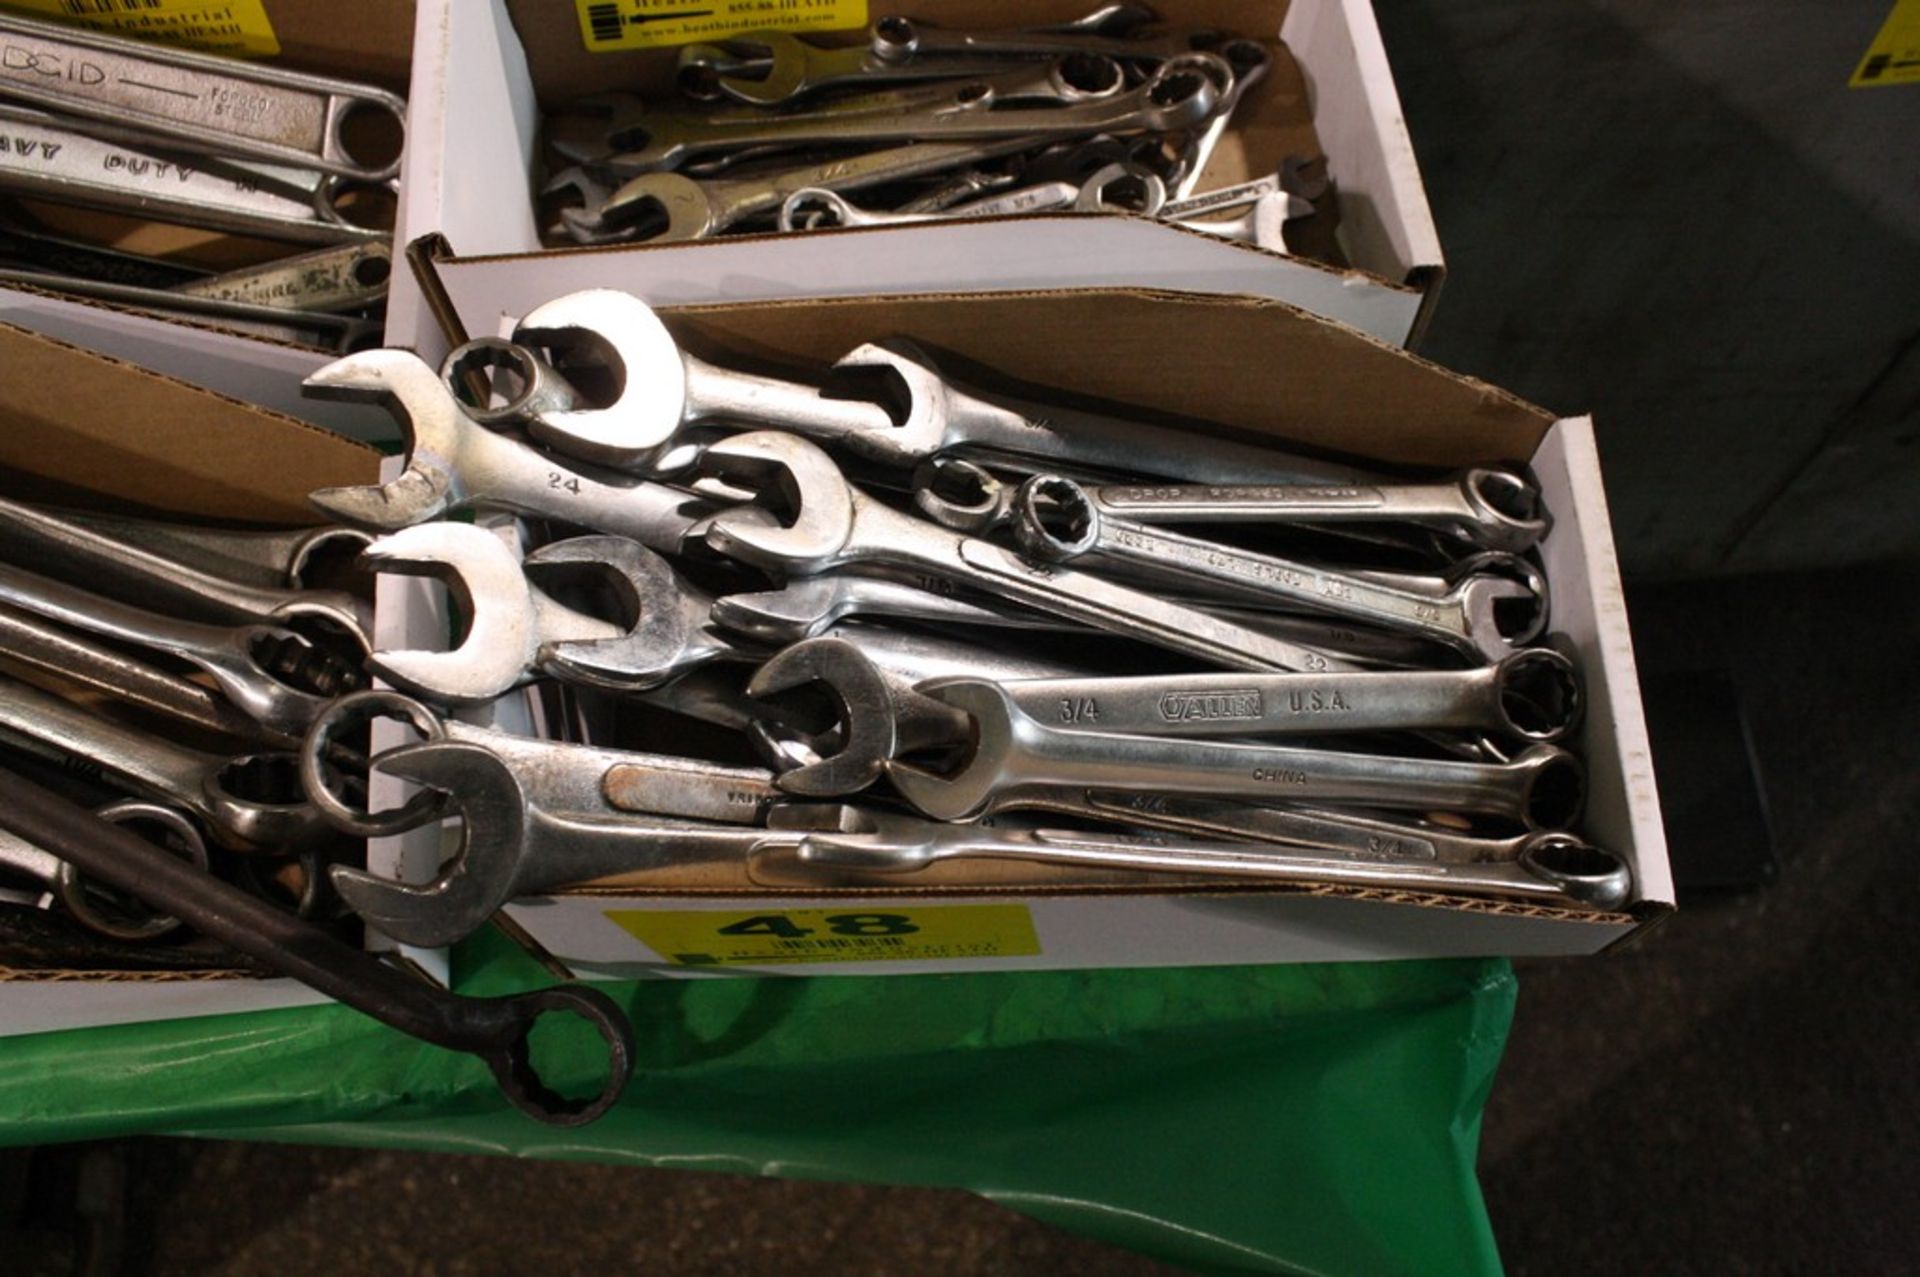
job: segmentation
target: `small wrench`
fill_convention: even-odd
[[[1065,207],[1075,199],[1079,189],[1066,181],[1034,185],[929,212],[876,212],[856,207],[835,192],[817,188],[802,189],[787,197],[779,211],[779,229],[786,231],[905,225],[979,217],[1016,215]]]
[[[9,832],[0,832],[0,869],[22,875],[43,885],[44,891],[34,903],[43,909],[56,902],[71,916],[94,933],[118,940],[139,942],[157,939],[180,929],[180,920],[112,895],[103,900],[101,889],[67,862]],[[117,824],[158,826],[167,848],[205,872],[209,867],[209,855],[197,828],[174,809],[155,803],[129,799],[110,803],[94,812],[100,819]]]

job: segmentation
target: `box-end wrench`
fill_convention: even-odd
[[[311,631],[314,638],[344,640],[344,649],[361,656],[371,650],[372,608],[364,601],[345,591],[265,587],[234,581],[176,560],[150,547],[24,503],[0,499],[0,554],[13,559],[29,556],[35,565],[85,581],[105,593],[145,607],[164,609],[190,619],[238,624],[255,623]]]
[[[1586,845],[1542,842],[1513,862],[1477,864],[1353,860],[1303,849],[1045,829],[1017,830],[920,820],[877,811],[861,811],[851,832],[803,832],[795,846],[771,841],[755,849],[748,871],[769,884],[815,886],[907,876],[956,859],[990,859],[1189,875],[1219,875],[1306,886],[1329,885],[1498,897],[1591,910],[1616,910],[1629,899],[1632,875],[1618,856]]]
[[[709,448],[704,462],[727,478],[790,499],[792,525],[774,528],[726,514],[715,517],[706,538],[716,551],[783,576],[807,576],[865,563],[888,565],[927,574],[1025,606],[1190,655],[1225,668],[1324,671],[1348,667],[1344,662],[1261,631],[1253,630],[1089,574],[1025,562],[1001,548],[893,510],[850,484],[824,450],[794,435],[762,430],[725,439]]]
[[[148,133],[172,145],[202,153],[247,156],[370,181],[391,178],[399,172],[400,155],[356,157],[350,149],[344,126],[353,115],[384,115],[394,130],[405,129],[405,101],[371,86],[105,35],[14,16],[0,17],[0,95],[19,98],[62,112]]]
[[[391,239],[392,229],[360,221],[355,196],[370,195],[369,210],[384,206],[390,187],[366,187],[318,173],[223,159],[199,159],[131,142],[111,140],[81,132],[44,113],[0,103],[8,145],[0,154],[0,190],[159,220],[298,243],[328,244]]]
[[[272,733],[302,733],[329,696],[356,689],[365,682],[360,669],[317,647],[291,629],[255,624],[224,626],[180,620],[121,603],[5,564],[0,564],[0,602],[80,631],[171,656],[205,673],[231,705]]]
[[[161,801],[176,804],[201,820],[219,843],[236,851],[294,851],[336,839],[313,806],[298,794],[296,755],[284,752],[226,755],[202,753],[88,712],[64,700],[16,680],[0,677],[0,726],[13,736],[100,770]]]
[[[1017,495],[1016,533],[1023,552],[1042,562],[1065,563],[1088,556],[1111,565],[1182,577],[1202,589],[1221,589],[1235,595],[1267,595],[1312,608],[1427,637],[1490,660],[1512,652],[1516,633],[1502,628],[1512,620],[1499,606],[1504,601],[1532,600],[1532,594],[1520,581],[1485,575],[1468,576],[1443,595],[1416,593],[1357,576],[1103,515],[1078,482],[1044,474],[1025,481]],[[1532,625],[1538,614],[1534,608],[1526,625]]]
[[[1039,722],[1070,729],[1171,736],[1246,736],[1444,730],[1492,731],[1544,744],[1564,739],[1577,725],[1581,703],[1580,682],[1571,661],[1549,648],[1520,650],[1492,665],[1462,670],[1365,671],[1336,674],[1191,674],[1137,677],[1044,679],[999,683],[1013,704]]]
[[[1465,811],[1500,816],[1540,830],[1566,828],[1577,818],[1584,802],[1584,773],[1577,757],[1551,745],[1534,745],[1504,764],[1471,763],[1197,739],[1180,739],[1063,729],[1039,722],[1018,708],[1000,685],[980,680],[924,684],[918,691],[968,713],[974,725],[972,754],[954,771],[944,775],[895,759],[887,771],[896,788],[919,810],[938,819],[961,820],[989,810],[1000,796],[1033,786],[1079,785],[1120,790],[1174,791],[1271,801],[1356,803],[1401,809]]]
[[[10,772],[0,770],[0,827],[74,865],[83,874],[133,895],[188,926],[409,1035],[446,1048],[473,1053],[485,1061],[508,1100],[532,1118],[555,1125],[578,1126],[596,1119],[617,1100],[632,1070],[632,1027],[619,1007],[602,992],[582,986],[564,986],[500,997],[466,999],[427,985],[316,927],[226,884]],[[608,1078],[589,1099],[573,1098],[546,1084],[532,1062],[531,1034],[538,1019],[549,1012],[566,1012],[585,1018],[601,1036],[608,1050]]]
[[[179,930],[180,920],[125,898],[121,893],[107,893],[64,860],[7,832],[0,832],[0,869],[41,883],[44,890],[33,903],[42,909],[56,903],[90,931],[114,939],[137,943],[157,939]],[[102,821],[156,829],[163,841],[159,844],[205,872],[209,867],[209,855],[197,828],[172,807],[128,798],[107,804],[94,812]]]
[[[406,446],[406,464],[401,475],[386,484],[317,489],[308,499],[331,518],[362,527],[391,531],[476,506],[530,515],[631,539],[659,552],[676,553],[703,534],[712,506],[695,495],[648,481],[615,482],[593,477],[489,429],[468,416],[434,369],[407,350],[387,349],[357,353],[323,367],[304,382],[306,393],[319,397],[380,403],[394,413]]]
[[[708,627],[712,600],[684,583],[664,559],[625,537],[577,537],[551,543],[523,560],[491,532],[471,525],[440,521],[417,525],[372,542],[362,562],[383,572],[434,577],[446,585],[467,619],[466,635],[447,651],[379,649],[368,660],[375,673],[396,686],[451,705],[481,705],[542,675],[615,690],[641,690],[739,650]],[[586,571],[613,587],[632,620],[630,624],[583,613],[556,601],[529,578],[550,575],[556,570]]]

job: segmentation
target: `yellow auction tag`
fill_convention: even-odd
[[[867,0],[575,0],[584,43],[588,52],[608,52],[685,44],[720,39],[757,29],[796,32],[860,28],[867,24]]]
[[[0,6],[50,16],[65,22],[121,36],[183,46],[213,53],[245,57],[268,57],[280,54],[280,46],[261,0],[0,0]]]
[[[1896,0],[1895,5],[1849,81],[1851,88],[1920,83],[1920,0]]]
[[[1028,907],[1016,904],[916,906],[887,904],[816,909],[680,910],[623,909],[607,911],[608,918],[672,965],[713,966],[795,963],[949,960],[1037,955],[1041,950]]]

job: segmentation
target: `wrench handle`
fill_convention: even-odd
[[[63,859],[90,877],[124,891],[266,965],[417,1039],[482,1057],[512,1104],[539,1121],[565,1126],[581,1125],[599,1116],[617,1099],[632,1071],[632,1027],[617,1005],[601,991],[577,985],[549,988],[504,997],[466,998],[422,984],[319,928],[256,899],[10,771],[0,770],[0,828]],[[567,1010],[591,1022],[608,1045],[609,1082],[591,1100],[575,1101],[547,1087],[531,1064],[528,1042],[533,1023],[542,1013]]]

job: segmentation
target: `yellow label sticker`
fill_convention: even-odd
[[[50,16],[65,22],[121,36],[178,45],[212,53],[245,57],[267,57],[279,54],[280,46],[261,0],[0,0],[0,6]]]
[[[668,46],[722,39],[748,31],[769,30],[796,32],[860,28],[867,24],[867,0],[574,0],[586,49],[595,53]]]
[[[1895,5],[1849,81],[1851,88],[1920,83],[1920,0],[1896,0]]]
[[[798,963],[973,959],[1037,955],[1041,950],[1028,907],[1015,904],[919,906],[886,904],[867,909],[849,906],[819,909],[677,910],[609,910],[606,917],[670,963],[687,967]]]

